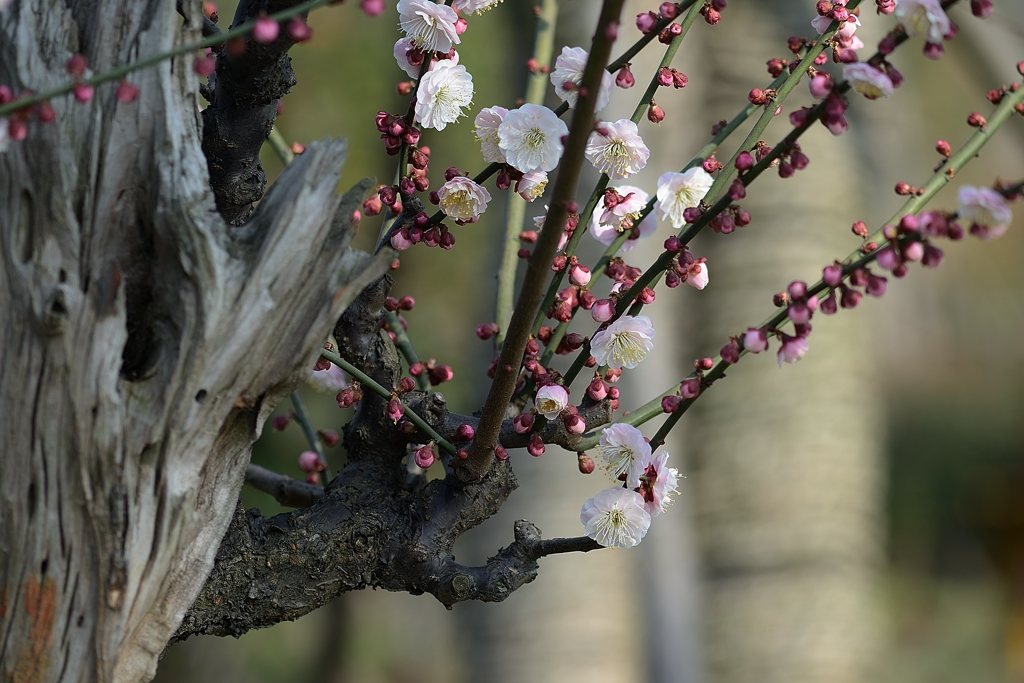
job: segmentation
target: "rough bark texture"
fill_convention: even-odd
[[[357,189],[340,205],[335,188],[345,149],[340,141],[314,145],[283,175],[243,229],[231,230],[216,212],[201,146],[196,79],[188,56],[133,74],[141,96],[132,104],[117,104],[112,85],[100,86],[92,104],[76,105],[69,97],[53,102],[60,118],[54,125],[32,125],[29,139],[0,156],[0,204],[2,215],[0,278],[0,400],[4,454],[0,470],[0,677],[18,682],[69,680],[145,680],[210,570],[219,541],[232,516],[252,444],[270,410],[310,366],[323,337],[348,301],[386,265],[346,250],[353,231],[349,218],[366,188]],[[21,89],[43,90],[64,82],[67,57],[81,51],[96,72],[159,52],[198,36],[198,29],[184,29],[172,3],[126,3],[98,0],[63,4],[27,1],[11,5],[0,22],[0,81]],[[196,2],[188,25],[201,25]]]

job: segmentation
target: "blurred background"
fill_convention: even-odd
[[[1024,268],[1024,211],[1017,205],[1015,224],[1000,241],[947,244],[944,266],[891,281],[887,295],[830,318],[818,316],[805,360],[779,370],[770,354],[746,358],[689,413],[669,445],[683,479],[679,498],[637,549],[545,558],[538,580],[496,605],[460,604],[448,613],[431,597],[369,591],[345,595],[301,620],[232,639],[196,638],[166,651],[157,681],[378,683],[558,680],[734,683],[740,681],[1024,682]],[[871,102],[853,96],[848,134],[835,138],[819,126],[804,139],[811,166],[786,182],[769,173],[751,188],[744,203],[755,222],[731,236],[704,234],[691,246],[708,259],[712,283],[701,293],[686,287],[661,291],[650,310],[658,327],[657,351],[622,383],[624,409],[636,407],[688,371],[695,356],[715,355],[727,336],[766,317],[773,294],[794,279],[816,280],[823,265],[857,247],[848,225],[862,218],[873,230],[899,207],[895,182],[924,183],[937,161],[933,142],[944,137],[956,147],[971,133],[964,121],[970,111],[988,112],[985,91],[1015,79],[1015,65],[1024,55],[1024,4],[1003,0],[985,22],[971,16],[965,1],[950,12],[961,31],[940,62],[926,60],[916,39],[892,58],[907,80],[893,98]],[[290,141],[346,137],[350,149],[342,185],[367,177],[392,178],[395,160],[384,155],[372,121],[377,109],[402,112],[391,46],[398,36],[395,10],[370,20],[353,1],[312,14],[313,40],[291,51],[300,83],[285,101],[278,127]],[[658,127],[643,121],[640,131],[653,151],[650,166],[630,183],[652,189],[659,173],[681,167],[706,138],[712,124],[737,112],[750,88],[767,83],[766,60],[786,56],[785,37],[811,34],[812,2],[731,3],[715,28],[698,19],[673,64],[691,79],[687,89],[657,93],[668,118]],[[479,224],[453,228],[459,244],[450,252],[416,247],[403,255],[394,293],[415,295],[418,306],[406,315],[420,355],[453,365],[456,380],[441,388],[453,408],[470,413],[481,404],[493,348],[473,335],[475,324],[491,320],[506,196],[492,190],[495,201]],[[482,167],[471,118],[483,105],[513,106],[523,92],[533,36],[533,2],[511,1],[472,21],[459,52],[477,87],[471,114],[441,135],[428,133],[435,183],[451,164],[473,173]],[[512,519],[530,518],[549,536],[577,535],[579,504],[608,483],[578,474],[574,455],[551,448],[542,458],[511,455],[522,486],[499,517],[468,534],[457,553],[463,562],[480,562],[511,539]],[[933,204],[953,209],[957,185],[1019,180],[1024,173],[1024,122],[1017,116]],[[266,429],[253,462],[300,477],[295,458],[306,445],[294,421],[283,433]],[[594,0],[561,0],[557,45],[587,45],[598,6]],[[632,63],[638,87],[616,91],[603,119],[628,117],[663,49],[656,43]],[[330,395],[302,390],[317,427],[339,429],[345,418]],[[892,23],[866,2],[860,35],[870,49]],[[628,1],[616,55],[638,36],[632,18],[654,6]],[[669,228],[661,224],[657,236],[641,244],[626,260],[642,267],[657,254]],[[242,501],[271,515],[281,510],[270,498],[246,488]],[[381,218],[367,218],[359,238],[366,249],[377,234]],[[811,99],[802,85],[785,105],[785,114]],[[764,137],[774,143],[789,127],[782,115]],[[526,228],[543,212],[543,198],[527,207]],[[221,2],[221,26],[228,24],[234,3]],[[268,148],[265,163],[273,176],[281,168]],[[345,458],[340,446],[329,453],[333,467]],[[590,260],[600,252],[585,238]]]

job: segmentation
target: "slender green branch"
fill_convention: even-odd
[[[498,433],[518,377],[525,347],[530,337],[533,320],[542,302],[544,283],[561,236],[561,228],[568,216],[568,208],[580,174],[586,143],[593,126],[595,104],[605,66],[609,58],[612,42],[624,0],[604,0],[580,86],[580,91],[555,183],[550,208],[533,254],[530,260],[495,371],[495,375],[482,410],[480,422],[468,458],[458,470],[460,479],[477,480],[486,473],[494,457],[493,449],[497,442]]]
[[[654,39],[658,36],[658,34],[674,20],[662,18],[658,20],[653,28],[649,33],[645,34],[621,55],[606,66],[608,71],[613,73],[626,64]],[[677,10],[677,14],[686,10],[695,5],[696,0],[685,0],[676,4]]]
[[[885,235],[887,228],[898,223],[905,216],[915,214],[922,210],[941,188],[950,182],[964,166],[977,156],[982,147],[991,139],[996,130],[1012,116],[1016,107],[1024,100],[1024,83],[1020,83],[1016,91],[1007,93],[988,119],[986,126],[975,131],[971,136],[929,179],[914,196],[910,197],[885,223],[865,241],[877,243],[876,248],[866,254],[859,249],[852,252],[842,262],[842,279],[848,279],[852,273],[874,262],[888,245]],[[704,376],[701,392],[697,397],[683,400],[675,411],[668,416],[651,441],[651,445],[655,448],[663,443],[667,435],[693,403],[707,392],[715,381],[724,377],[726,369],[731,365],[719,356],[711,369]],[[675,394],[680,383],[676,383],[672,387],[628,415],[618,422],[638,426],[662,414],[661,398]],[[768,330],[778,329],[788,321],[787,309],[781,308],[763,321],[757,328]],[[600,431],[585,435],[577,446],[581,451],[597,445],[600,437]],[[818,295],[831,288],[821,279],[808,288],[807,297]],[[741,347],[739,353],[741,357],[749,352]],[[687,378],[696,377],[692,372]]]
[[[295,156],[280,130],[276,126],[272,128],[267,140],[273,150],[283,165],[288,165],[293,161]]]
[[[505,339],[505,331],[512,314],[518,259],[519,236],[523,224],[526,202],[513,193],[509,193],[507,206],[503,250],[497,277],[497,286],[495,319],[498,329],[495,339],[495,346],[500,349]],[[537,20],[532,59],[534,64],[545,65],[550,62],[554,50],[555,30],[558,12],[558,0],[541,0]],[[525,98],[526,103],[542,104],[548,80],[546,70],[538,68],[528,80]]]
[[[368,375],[335,353],[327,350],[321,350],[321,356],[337,365],[379,396],[386,399],[395,398],[392,392],[381,385]],[[396,398],[399,402],[405,416],[441,448],[453,455],[457,452],[453,445],[446,440],[432,427],[402,401]]]
[[[685,37],[700,13],[701,6],[694,5],[689,10],[681,23],[681,32],[673,38],[669,44],[644,93],[640,99],[631,117],[633,123],[638,123],[654,99],[654,95],[661,86],[658,79],[660,69],[670,66]]]
[[[293,391],[290,397],[296,418],[305,436],[311,447],[316,453],[320,463],[324,468],[324,475],[328,482],[330,478],[325,450],[313,426],[300,395],[298,391]]]
[[[249,21],[228,30],[192,43],[183,44],[167,51],[146,57],[138,61],[123,65],[90,77],[68,82],[60,86],[25,97],[21,97],[0,106],[0,116],[32,106],[70,93],[77,84],[82,83],[94,86],[119,79],[133,72],[181,55],[221,44],[233,38],[246,35],[252,31],[255,21]],[[294,6],[269,15],[270,20],[282,21],[328,4],[334,0],[307,0]]]

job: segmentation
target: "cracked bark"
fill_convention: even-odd
[[[205,579],[231,515],[251,451],[267,415],[309,369],[331,324],[355,294],[387,267],[386,261],[348,250],[354,230],[349,220],[367,188],[361,185],[343,199],[334,192],[346,147],[339,141],[316,144],[283,174],[242,229],[231,231],[216,211],[202,151],[196,80],[187,57],[135,73],[140,98],[130,106],[116,103],[111,86],[100,87],[89,106],[62,99],[53,103],[60,117],[54,125],[31,127],[29,138],[0,156],[0,399],[5,455],[0,461],[0,679],[20,681],[139,681],[151,677],[156,661]],[[65,81],[64,62],[80,51],[99,72],[197,38],[198,29],[183,29],[172,3],[95,1],[60,4],[26,1],[8,7],[0,26],[0,82],[41,92]],[[189,3],[190,26],[200,27],[198,3]]]
[[[595,549],[589,538],[541,540],[537,527],[520,521],[512,542],[481,567],[462,566],[450,553],[456,537],[494,514],[516,486],[509,463],[497,464],[471,486],[441,479],[408,491],[402,464],[409,438],[387,423],[375,397],[367,399],[344,434],[351,461],[323,492],[302,491],[306,508],[267,520],[234,509],[253,445],[272,409],[310,369],[329,327],[370,283],[364,302],[341,318],[340,351],[392,387],[400,370],[394,348],[378,326],[389,253],[372,256],[350,250],[353,214],[370,186],[362,184],[341,198],[334,192],[346,147],[338,141],[311,144],[263,197],[255,153],[274,110],[269,100],[224,99],[233,87],[264,87],[259,75],[219,65],[213,89],[214,112],[199,115],[198,85],[189,56],[135,73],[140,98],[126,106],[104,85],[89,105],[56,100],[57,124],[31,127],[29,138],[0,157],[0,406],[5,452],[0,469],[0,678],[18,681],[136,681],[149,679],[167,642],[197,633],[232,634],[306,613],[339,592],[367,586],[434,595],[448,607],[461,600],[500,600],[535,577],[538,559],[548,554]],[[184,27],[172,3],[95,0],[61,5],[26,0],[9,8],[0,27],[0,82],[39,92],[64,81],[67,57],[82,52],[96,72],[165,51],[202,31],[198,3],[183,3]],[[448,431],[474,418],[450,415],[437,397],[418,396],[424,414]],[[264,65],[283,88],[286,70],[283,48]],[[571,444],[557,422],[544,428],[546,438]],[[232,153],[219,157],[210,145],[215,134]],[[248,12],[274,8],[269,3],[243,3]],[[599,421],[607,406],[584,407]],[[264,121],[251,131],[235,130],[243,122]]]

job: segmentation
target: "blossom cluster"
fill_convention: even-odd
[[[678,492],[679,471],[667,465],[669,454],[663,447],[654,451],[639,429],[627,424],[615,424],[604,429],[597,450],[605,471],[614,480],[622,483],[599,492],[583,504],[580,516],[586,535],[606,547],[628,548],[636,545],[644,538],[650,526],[652,518],[662,513],[671,502],[672,496]]]

